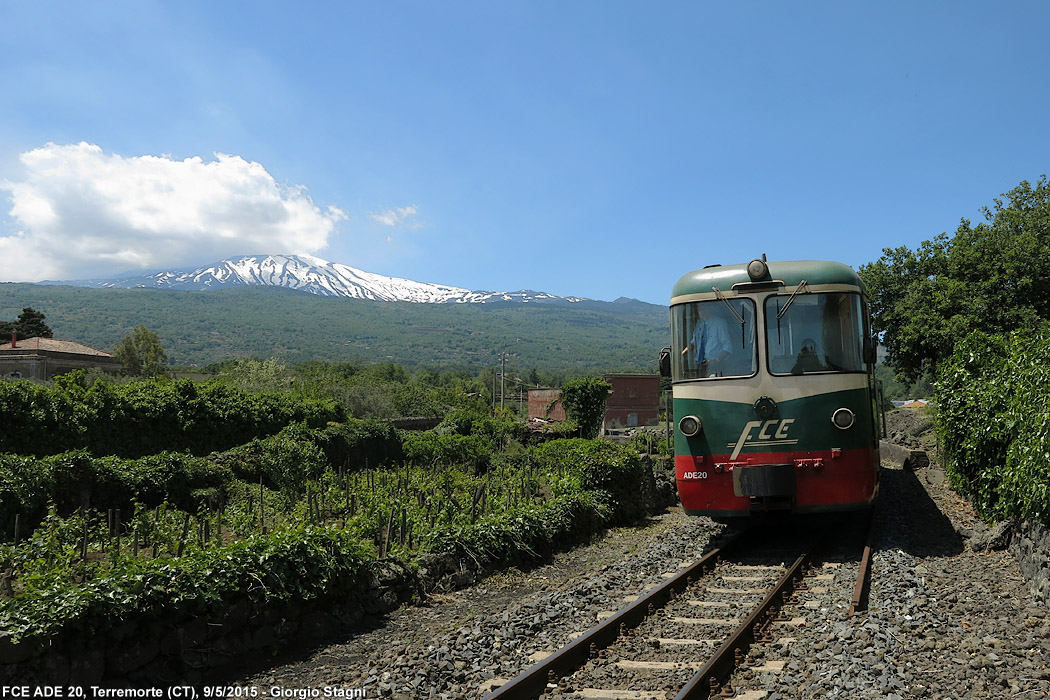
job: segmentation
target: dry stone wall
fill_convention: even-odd
[[[1037,522],[1021,521],[1014,525],[1009,549],[1017,561],[1032,593],[1050,608],[1050,527]]]

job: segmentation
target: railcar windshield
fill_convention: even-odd
[[[825,372],[862,372],[866,370],[863,358],[864,319],[860,295],[851,293],[804,293],[793,295],[779,295],[767,297],[764,310],[769,369],[772,374],[803,374]]]
[[[743,298],[686,303],[672,307],[672,380],[751,376],[757,372],[757,359],[755,339],[755,305],[752,300]]]

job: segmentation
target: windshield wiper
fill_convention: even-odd
[[[781,319],[793,302],[798,294],[807,286],[807,282],[804,278],[791,294],[785,304],[781,309],[779,306],[779,297],[777,301],[778,308],[777,315],[777,334],[778,344],[782,344],[781,329]]]
[[[741,326],[741,342],[742,346],[746,346],[746,337],[745,320],[742,314],[735,309],[719,288],[712,286],[712,289],[715,293],[718,299],[722,301],[730,311]]]
[[[784,315],[797,296],[807,285],[807,281],[803,279],[789,297],[783,308],[778,311],[777,318],[779,323],[780,318]]]

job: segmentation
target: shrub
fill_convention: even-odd
[[[534,454],[546,474],[554,497],[588,490],[598,493],[601,499],[611,510],[613,520],[617,523],[629,522],[641,516],[644,509],[637,496],[641,492],[645,468],[636,452],[625,446],[603,441],[576,439],[563,439],[549,442],[535,448]]]
[[[429,532],[423,542],[423,550],[433,553],[465,554],[475,559],[504,564],[521,559],[537,558],[567,544],[585,540],[610,520],[610,510],[590,493],[576,493],[563,495],[540,504],[526,504],[500,514],[490,516],[475,524],[444,525],[436,527]]]
[[[408,433],[403,442],[404,457],[408,461],[422,465],[457,464],[469,467],[476,472],[486,471],[493,454],[492,440],[477,435],[441,434],[431,431],[420,433]]]
[[[119,509],[131,514],[136,504],[153,507],[167,501],[187,511],[195,511],[199,505],[194,494],[205,489],[224,490],[234,478],[230,469],[203,458],[181,453],[162,453],[138,459],[111,457],[94,458],[83,449],[42,458],[13,455],[0,455],[0,540],[13,536],[15,515],[21,515],[24,535],[45,517],[49,503],[53,503],[58,513],[67,515],[82,507],[98,510]]]
[[[376,420],[365,420],[349,419],[344,422],[330,424],[318,432],[314,439],[324,451],[329,463],[335,468],[341,466],[349,470],[354,470],[397,462],[403,458],[402,438],[400,432],[388,422]]]
[[[575,423],[579,428],[583,438],[594,438],[600,435],[606,403],[611,385],[603,379],[595,377],[575,379],[565,383],[561,389],[561,402],[565,409],[567,418]]]
[[[0,451],[41,456],[85,448],[93,454],[135,457],[166,451],[188,451],[199,456],[244,443],[254,438],[273,434],[296,420],[315,428],[345,418],[345,414],[333,401],[302,401],[285,394],[257,394],[244,392],[215,381],[196,383],[186,380],[151,380],[118,385],[98,381],[88,385],[81,371],[57,378],[53,389],[22,382],[0,382]]]
[[[1050,346],[1050,333],[1044,330],[1034,335],[1016,334],[1008,337],[974,332],[958,343],[952,357],[942,365],[938,373],[937,388],[938,412],[937,427],[948,475],[953,486],[966,495],[985,519],[1021,517],[1050,522]]]
[[[369,557],[366,546],[343,530],[308,528],[280,531],[201,551],[176,559],[120,559],[106,575],[80,584],[42,585],[14,598],[0,601],[0,627],[13,643],[26,638],[49,639],[74,630],[86,640],[132,619],[141,625],[156,620],[174,621],[194,617],[218,617],[237,599],[248,599],[257,611],[276,601],[311,600],[323,594],[351,591]]]

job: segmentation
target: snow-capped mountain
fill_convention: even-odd
[[[387,301],[403,301],[423,303],[480,303],[500,301],[573,303],[586,300],[578,297],[562,297],[535,291],[499,292],[475,291],[451,286],[419,282],[371,273],[345,265],[306,255],[248,255],[225,260],[190,271],[165,271],[116,279],[52,282],[46,283],[94,287],[125,288],[152,288],[178,290],[202,290],[244,285],[261,285],[288,288],[325,296],[336,296]]]

